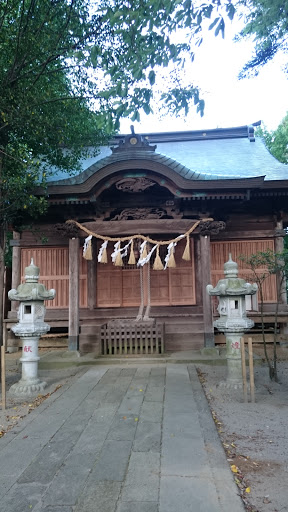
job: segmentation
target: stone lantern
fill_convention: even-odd
[[[18,323],[12,326],[12,332],[22,340],[22,356],[20,360],[22,364],[22,376],[21,380],[10,388],[10,392],[19,395],[32,395],[43,391],[47,383],[41,382],[38,376],[38,343],[40,336],[48,332],[50,327],[44,320],[46,309],[44,305],[44,300],[54,299],[56,292],[52,289],[48,291],[43,284],[38,283],[39,277],[39,269],[34,263],[32,258],[30,265],[25,268],[25,283],[18,286],[17,290],[13,289],[8,292],[8,296],[10,300],[19,301],[18,318]]]
[[[214,289],[212,285],[207,285],[207,291],[209,295],[218,297],[219,304],[218,305],[219,318],[214,321],[214,325],[219,331],[224,333],[226,338],[227,376],[226,382],[222,383],[227,387],[238,389],[242,387],[241,350],[240,341],[245,332],[254,326],[254,322],[246,316],[245,296],[255,294],[258,288],[256,284],[249,284],[244,279],[238,278],[238,264],[232,260],[231,254],[229,254],[229,259],[224,265],[224,279],[219,280]]]

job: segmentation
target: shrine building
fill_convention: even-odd
[[[239,266],[239,276],[251,281],[251,273],[239,258],[270,249],[276,252],[281,252],[288,219],[288,166],[279,162],[269,153],[261,139],[255,136],[255,124],[231,128],[176,132],[135,134],[115,136],[109,147],[102,147],[98,156],[82,162],[82,172],[72,177],[56,174],[48,187],[48,210],[45,216],[39,217],[30,231],[14,232],[12,243],[13,251],[12,288],[16,288],[24,277],[24,270],[33,257],[35,264],[40,267],[40,280],[47,288],[56,290],[56,299],[47,303],[46,321],[51,325],[52,332],[68,333],[68,348],[82,353],[93,352],[97,355],[154,354],[211,347],[222,338],[213,330],[213,320],[217,315],[217,306],[206,292],[206,284],[215,285],[223,275],[223,266],[230,253]],[[267,330],[272,323],[277,296],[277,283],[274,274],[264,282],[264,311]],[[286,294],[282,293],[279,315],[279,329],[284,332],[288,321]],[[257,297],[247,302],[248,314],[258,326],[261,321]],[[16,321],[16,307],[13,302],[5,322],[8,327]]]

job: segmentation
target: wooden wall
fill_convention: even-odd
[[[195,281],[194,254],[193,239],[191,239],[191,261],[183,261],[182,256],[185,246],[186,240],[178,243],[175,249],[175,256],[176,268],[168,268],[164,271],[156,271],[150,268],[150,275],[146,264],[143,268],[143,280],[142,284],[144,292],[145,302],[147,304],[148,284],[150,280],[151,300],[151,305],[157,306],[166,305],[196,305]],[[108,246],[108,263],[97,265],[97,307],[118,307],[139,306],[141,298],[140,275],[140,269],[135,265],[128,265],[124,259],[124,267],[115,267],[111,261],[111,256],[112,248]],[[164,261],[167,249],[165,245],[161,252],[162,261]]]
[[[223,270],[223,266],[229,257],[230,252],[232,256],[232,259],[238,263],[239,272],[239,276],[245,279],[249,282],[253,282],[251,270],[247,269],[244,264],[239,258],[240,255],[247,257],[258,252],[259,251],[264,252],[269,249],[274,251],[274,239],[267,239],[265,240],[254,240],[224,241],[215,241],[211,242],[211,277],[213,286],[215,286],[219,279],[224,278]],[[276,302],[277,298],[276,281],[276,276],[269,276],[265,282],[263,287],[264,295],[264,302],[269,303]],[[264,268],[257,270],[259,274],[263,273]]]
[[[193,239],[191,239],[191,261],[181,260],[186,240],[179,242],[175,252],[176,267],[160,271],[150,270],[151,305],[158,306],[196,305],[196,294]],[[56,298],[52,301],[46,301],[47,308],[52,309],[69,308],[69,280],[68,247],[38,247],[36,248],[21,248],[21,267],[22,283],[24,279],[24,268],[29,265],[32,257],[35,264],[40,267],[40,281],[49,289],[56,288]],[[111,263],[97,265],[97,282],[96,286],[97,298],[97,307],[117,307],[140,306],[140,270],[135,266],[116,267]],[[238,258],[242,255],[248,256],[259,251],[274,250],[274,240],[267,240],[211,241],[211,279],[214,286],[220,278],[224,278],[223,265],[228,259],[229,252],[239,266],[239,276],[253,282],[251,273]],[[87,296],[87,262],[82,256],[82,247],[79,252],[80,270],[80,308],[86,308],[88,303]],[[276,281],[275,276],[270,276],[264,284],[264,299],[267,303],[276,301]],[[148,268],[144,265],[143,274],[143,283],[145,299],[147,303],[147,296]],[[163,247],[162,261],[167,251]]]
[[[52,288],[56,290],[56,296],[54,300],[46,301],[46,308],[53,309],[68,308],[69,304],[69,278],[68,247],[39,247],[37,248],[21,249],[21,279],[24,283],[24,268],[30,264],[32,257],[34,260],[34,264],[40,268],[40,277],[39,282],[43,283],[48,290]],[[80,307],[84,308],[87,307],[87,262],[82,256],[82,247],[79,253],[80,263]]]

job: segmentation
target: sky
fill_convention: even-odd
[[[285,59],[284,55],[279,55],[270,63],[264,66],[257,77],[238,80],[238,73],[246,62],[251,58],[253,51],[253,41],[232,42],[234,35],[241,28],[240,23],[234,20],[231,24],[226,25],[225,39],[220,36],[216,38],[212,32],[205,38],[205,42],[195,51],[195,60],[190,71],[192,84],[200,86],[201,96],[205,101],[205,112],[203,118],[192,109],[187,117],[172,119],[168,117],[161,120],[154,116],[141,115],[141,123],[133,123],[137,133],[149,132],[207,129],[246,125],[261,120],[268,130],[276,129],[288,110],[288,76],[283,70]],[[131,121],[127,119],[121,122],[121,133],[130,132]]]

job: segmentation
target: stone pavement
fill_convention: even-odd
[[[223,450],[205,397],[193,364],[167,364],[158,365],[118,366],[90,366],[82,369],[77,378],[71,380],[33,411],[0,440],[0,500],[2,512],[146,512],[243,512],[244,508]]]

